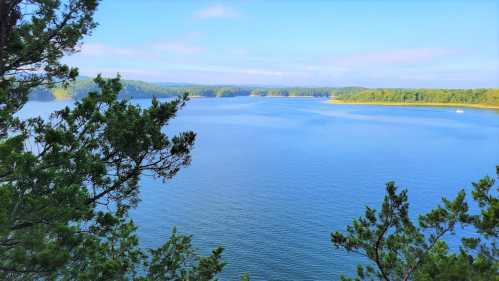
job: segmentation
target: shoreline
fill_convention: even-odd
[[[263,95],[247,95],[250,97],[257,97],[274,98],[326,98],[328,97],[305,96],[281,96]]]
[[[419,102],[366,102],[348,101],[330,100],[325,103],[332,104],[358,105],[370,105],[393,106],[402,106],[433,107],[457,107],[457,108],[461,107],[481,109],[499,110],[499,104],[498,106],[483,104],[474,104],[452,103],[441,103]]]
[[[245,97],[251,97],[274,98],[280,98],[301,99],[301,98],[306,99],[321,98],[325,99],[328,97],[310,96],[270,96],[252,95],[230,96],[210,96],[194,95],[190,95],[187,97],[193,99],[197,99],[222,98]],[[33,99],[29,100],[32,101],[41,101],[45,102],[56,101],[63,101],[76,100],[71,96],[53,96],[53,98],[49,100]],[[179,97],[177,96],[166,96],[162,97],[155,97],[159,99],[172,98]],[[152,97],[141,97],[129,98],[132,99],[151,99],[154,97],[150,96]]]

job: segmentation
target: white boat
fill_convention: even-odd
[[[456,112],[457,113],[461,114],[464,113],[464,110],[460,109],[457,109]]]

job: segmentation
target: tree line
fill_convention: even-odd
[[[492,89],[365,89],[360,91],[348,93],[343,93],[334,97],[339,101],[354,102],[374,102],[397,103],[450,103],[473,104],[494,105],[499,106],[499,89],[496,88]]]
[[[170,135],[164,129],[186,103],[187,94],[164,102],[153,98],[149,107],[144,108],[118,97],[125,87],[118,78],[106,79],[99,76],[92,81],[72,107],[66,107],[51,114],[49,118],[34,117],[22,120],[17,113],[22,109],[33,89],[74,83],[79,71],[59,62],[62,57],[75,51],[80,41],[96,26],[93,16],[99,2],[95,0],[0,0],[0,280],[75,280],[96,281],[103,280],[164,281],[215,281],[225,266],[222,247],[217,247],[204,257],[193,248],[191,235],[178,234],[175,229],[160,247],[149,249],[140,248],[136,225],[128,213],[140,203],[140,179],[145,174],[168,181],[191,162],[191,151],[197,136],[192,130]],[[364,215],[343,230],[331,233],[331,242],[336,247],[365,257],[368,261],[358,266],[355,280],[463,280],[497,280],[499,267],[497,243],[499,236],[499,187],[493,177],[486,177],[473,184],[470,202],[464,189],[453,199],[443,199],[441,205],[413,221],[409,215],[408,191],[400,191],[392,181],[386,185],[386,196],[379,210],[367,207]],[[457,252],[449,250],[446,240],[460,226],[471,227],[476,230],[472,237],[464,237]],[[250,275],[242,273],[241,280],[250,281]],[[471,202],[477,205],[472,212],[468,206]],[[64,97],[67,92],[57,92]]]
[[[351,87],[339,88],[324,87],[320,88],[290,87],[281,88],[269,87],[234,86],[226,85],[217,86],[207,85],[164,85],[134,80],[120,80],[123,87],[119,94],[119,98],[149,98],[156,97],[161,98],[182,96],[185,93],[192,97],[225,97],[248,96],[272,96],[295,97],[330,97],[331,95],[352,92],[362,88]],[[89,92],[97,90],[98,86],[94,83],[93,79],[81,79],[70,82],[63,87],[56,87],[48,88],[43,86],[33,89],[30,93],[31,100],[50,100],[60,98],[67,98],[80,99],[87,95]]]
[[[163,85],[134,80],[121,80],[122,89],[118,95],[119,98],[168,98],[181,96],[185,93],[192,97],[225,97],[248,96],[289,97],[314,97],[333,98],[340,101],[351,102],[373,102],[396,103],[453,103],[470,104],[499,105],[499,89],[487,89],[483,88],[471,89],[421,89],[399,88],[381,88],[371,89],[360,87],[342,87],[338,88],[330,87],[260,87],[238,86],[182,85]],[[92,79],[82,79],[73,81],[64,87],[56,87],[48,88],[42,85],[31,91],[30,98],[34,100],[49,100],[65,98],[80,99],[99,88]]]

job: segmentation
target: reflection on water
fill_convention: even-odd
[[[469,187],[471,182],[487,174],[493,175],[495,165],[499,163],[499,114],[493,111],[466,109],[465,114],[456,114],[455,108],[399,107],[324,104],[322,99],[274,99],[254,97],[231,98],[192,99],[168,129],[168,133],[193,129],[198,135],[191,166],[181,171],[178,176],[166,184],[149,178],[143,178],[141,193],[142,201],[133,213],[144,246],[158,246],[167,238],[172,227],[176,225],[179,232],[194,234],[194,243],[204,254],[216,245],[225,245],[224,256],[228,263],[221,280],[235,280],[243,272],[250,272],[253,280],[337,280],[340,274],[354,272],[359,257],[333,249],[328,237],[331,231],[340,230],[362,213],[364,205],[379,206],[384,193],[384,183],[392,179],[409,190],[412,216],[436,205],[442,196],[454,196],[461,187]],[[62,107],[66,103],[29,103],[21,115],[47,114],[53,109]],[[150,104],[149,100],[136,100],[140,105]]]

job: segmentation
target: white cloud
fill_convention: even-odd
[[[203,52],[203,48],[200,47],[189,43],[187,42],[159,42],[152,45],[152,48],[157,51],[161,52],[165,52],[179,54],[195,54]]]
[[[282,76],[288,74],[281,71],[277,71],[261,69],[243,69],[238,71],[242,74],[254,75],[269,76]]]
[[[162,41],[138,46],[124,47],[117,47],[101,43],[91,43],[83,44],[79,53],[75,56],[86,57],[113,57],[149,59],[159,57],[164,54],[183,55],[191,55],[200,53],[204,51],[203,48],[188,41]]]
[[[239,74],[253,76],[290,76],[298,74],[290,71],[284,71],[272,69],[250,68],[243,68],[230,66],[212,65],[191,65],[183,68],[184,70],[191,71],[210,72],[215,73],[222,73],[226,74],[230,73],[235,74]]]
[[[232,18],[237,16],[237,12],[233,9],[227,6],[220,4],[216,4],[208,7],[199,11],[195,12],[195,16],[199,18],[205,19],[208,18]]]
[[[100,74],[106,77],[115,77],[118,73],[125,79],[133,79],[156,80],[161,78],[163,72],[156,70],[152,70],[148,68],[147,69],[124,67],[92,67],[88,66],[90,67],[85,67],[80,70],[83,75],[92,77],[98,75],[96,74]]]
[[[403,49],[383,51],[378,51],[356,54],[349,56],[336,59],[335,62],[342,65],[361,65],[384,64],[398,64],[413,63],[425,60],[433,59],[454,53],[454,51],[440,48],[415,48],[411,49]]]
[[[136,50],[129,48],[125,48],[113,47],[105,44],[99,43],[86,43],[88,44],[83,44],[80,50],[80,54],[86,56],[107,56],[111,54],[113,55],[126,56],[132,56],[137,54]]]

